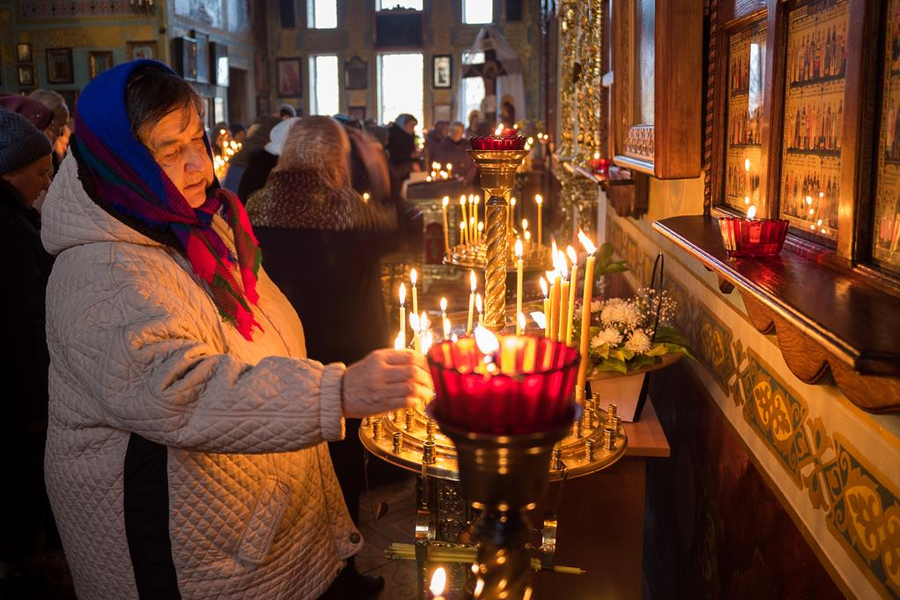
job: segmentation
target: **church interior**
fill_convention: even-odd
[[[39,325],[9,342],[17,358],[4,366],[4,507],[0,512],[0,598],[327,598],[436,599],[900,598],[900,0],[0,0],[0,164],[4,246],[12,260],[10,320]],[[20,182],[28,176],[25,119],[48,137],[53,168],[39,192]],[[185,110],[176,138],[198,131],[173,158],[147,138]],[[82,212],[114,242],[79,264],[101,234],[60,230]],[[43,276],[22,274],[33,253],[7,244],[25,217]],[[129,295],[123,274],[141,261],[133,306],[100,310]],[[166,488],[143,494],[152,473]]]

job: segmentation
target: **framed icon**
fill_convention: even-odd
[[[157,59],[157,41],[135,41],[133,42],[127,42],[127,60],[146,59]]]
[[[297,98],[302,96],[301,60],[298,58],[279,58],[277,62],[278,90],[278,96],[284,98]]]
[[[18,62],[32,62],[33,58],[31,44],[29,43],[17,43],[17,58]]]
[[[35,82],[34,69],[33,65],[18,65],[18,81],[20,86],[34,86]]]
[[[433,55],[433,88],[444,89],[452,87],[452,56],[448,55]]]
[[[90,78],[93,79],[101,73],[113,67],[113,53],[110,51],[93,51],[89,53],[89,66]]]
[[[48,48],[46,51],[47,75],[48,82],[52,84],[59,84],[74,83],[73,57],[71,48]]]

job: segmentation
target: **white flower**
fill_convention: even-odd
[[[641,317],[640,312],[635,305],[630,302],[621,299],[616,298],[608,300],[601,311],[601,320],[604,325],[620,324],[625,325],[628,329],[632,329],[636,327],[640,321]]]
[[[633,332],[625,344],[625,348],[632,351],[636,354],[643,354],[651,349],[651,344],[650,339],[643,330],[638,329]]]
[[[597,334],[591,341],[591,347],[598,348],[605,344],[609,344],[611,346],[615,346],[622,342],[622,337],[618,330],[612,327],[608,327]]]
[[[603,305],[602,301],[598,300],[596,300],[591,302],[591,312],[593,313],[597,313],[601,311]]]

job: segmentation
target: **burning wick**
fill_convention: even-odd
[[[500,349],[500,343],[496,336],[486,328],[480,326],[475,329],[474,335],[477,347],[484,356],[482,360],[486,374],[495,374],[497,370],[496,359]]]
[[[447,577],[445,569],[442,567],[438,567],[434,572],[430,581],[429,590],[436,600],[443,599],[443,594],[445,590],[446,586]]]
[[[746,218],[750,220],[751,220],[755,219],[757,211],[757,209],[756,205],[752,205],[748,208]]]

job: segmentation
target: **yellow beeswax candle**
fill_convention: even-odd
[[[474,270],[470,270],[470,295],[468,309],[468,314],[466,334],[471,336],[473,324],[473,318],[475,303],[476,286],[477,282]]]
[[[515,248],[517,276],[516,315],[522,315],[523,291],[523,245],[521,240],[517,239],[515,243]],[[517,318],[517,325],[516,334],[521,335],[522,331]]]
[[[399,290],[400,314],[400,336],[403,341],[404,348],[406,341],[406,312],[405,308],[406,294],[406,284],[401,282]]]
[[[466,196],[462,195],[459,200],[461,213],[461,217],[460,226],[462,233],[460,243],[463,244],[468,244],[468,223],[466,207]]]
[[[442,211],[443,225],[445,248],[445,255],[449,255],[450,251],[449,238],[449,232],[448,217],[447,213],[449,202],[449,197],[445,196],[442,200]]]
[[[572,346],[575,301],[577,286],[578,271],[577,254],[572,246],[568,246],[566,252],[572,265],[570,280],[570,287],[568,301],[566,329],[565,330],[565,342],[568,346]]]
[[[481,294],[477,292],[475,303],[478,316],[478,325],[483,327],[483,302]]]
[[[543,296],[543,307],[545,323],[544,332],[544,337],[549,337],[549,328],[550,310],[551,312],[549,293],[547,282],[544,278],[540,276],[539,283]]]
[[[537,207],[537,243],[539,247],[542,243],[542,204],[543,200],[542,195],[538,194],[535,196],[535,200]]]
[[[549,332],[549,337],[555,341],[557,337],[559,326],[560,287],[561,283],[561,277],[559,271],[553,271],[551,282],[550,297],[550,305]]]
[[[412,310],[413,314],[418,315],[419,313],[418,309],[417,292],[417,271],[414,267],[410,272],[410,277],[412,289]]]
[[[581,231],[579,231],[579,239],[588,254],[585,266],[582,317],[582,325],[579,350],[582,358],[578,374],[577,384],[584,393],[588,365],[587,361],[589,338],[590,322],[595,256],[596,248],[589,238]]]

